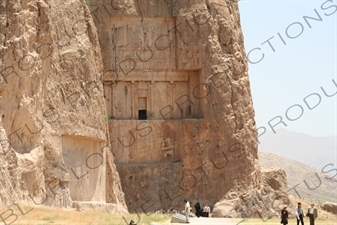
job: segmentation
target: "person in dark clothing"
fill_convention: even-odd
[[[282,209],[281,214],[281,224],[285,225],[288,224],[288,215],[287,206],[286,206]]]
[[[195,205],[196,212],[195,215],[199,218],[201,216],[202,212],[201,207],[199,202],[198,201]]]

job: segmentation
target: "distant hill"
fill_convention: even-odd
[[[320,170],[325,166],[329,164],[334,164],[334,167],[337,168],[337,136],[318,137],[314,137],[307,134],[298,133],[281,129],[280,130],[276,130],[276,134],[271,131],[269,131],[259,137],[259,151],[272,153],[290,159],[298,161],[311,166],[315,167]]]
[[[278,167],[284,169],[286,173],[287,177],[289,194],[301,199],[303,199],[309,202],[313,202],[316,204],[320,204],[326,202],[337,202],[337,171],[336,166],[328,166],[322,171],[294,160],[283,157],[270,153],[259,151],[259,159],[261,167],[269,168],[274,167]],[[294,190],[289,190],[295,187],[296,191]],[[331,173],[325,173],[329,171]]]

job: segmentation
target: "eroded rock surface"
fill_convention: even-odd
[[[17,0],[1,0],[0,5],[0,67],[1,75],[0,80],[1,152],[0,205],[9,205],[19,201],[35,204],[44,204],[63,207],[72,207],[72,201],[108,203],[116,204],[117,211],[126,212],[124,197],[109,145],[105,105],[102,81],[102,63],[101,52],[96,29],[91,17],[90,12],[84,1],[76,0],[49,1]]]
[[[287,206],[287,210],[289,211],[289,216],[295,215],[294,208],[288,196],[287,189],[286,174],[283,169],[275,168],[268,169],[264,168],[261,170],[262,174],[262,182],[260,188],[257,188],[244,193],[240,192],[233,192],[228,194],[224,199],[217,203],[215,205],[213,212],[213,217],[229,217],[234,218],[239,217],[244,218],[255,217],[259,217],[263,220],[267,220],[275,216],[280,216],[280,213],[284,206]]]

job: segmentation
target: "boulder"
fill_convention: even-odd
[[[324,209],[326,211],[333,213],[333,214],[337,214],[337,203],[327,202],[326,202],[322,204],[322,209]]]
[[[178,214],[173,214],[171,219],[171,223],[186,223],[186,219],[185,215],[180,214],[176,213]]]

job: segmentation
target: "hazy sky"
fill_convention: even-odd
[[[325,90],[327,95],[332,95],[337,92],[337,0],[323,1],[266,1],[242,0],[239,3],[241,18],[241,23],[245,39],[245,48],[250,60],[249,67],[249,72],[257,125],[271,130],[269,123],[277,129],[284,128],[288,130],[309,134],[315,136],[337,135],[337,94],[331,97],[327,97],[321,88]],[[283,121],[287,126],[281,122],[281,116]],[[262,132],[263,128],[258,130]]]

